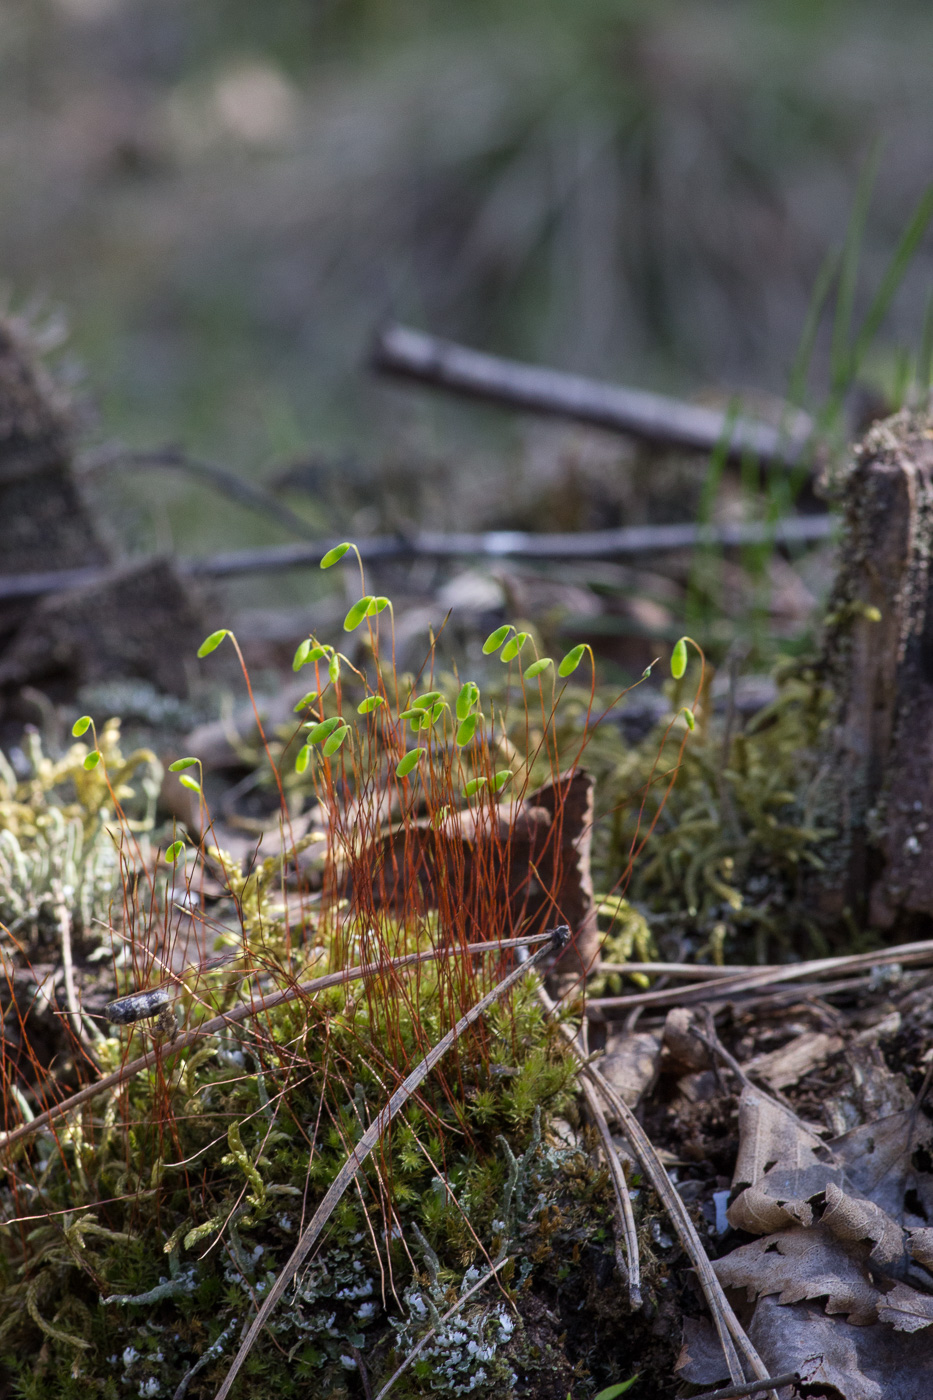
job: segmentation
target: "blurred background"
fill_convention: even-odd
[[[917,236],[900,265],[896,254],[933,171],[933,9],[907,0],[882,5],[854,0],[470,0],[394,0],[4,0],[0,9],[0,282],[6,307],[54,337],[62,319],[69,331],[51,362],[75,383],[85,452],[176,445],[273,489],[316,532],[360,535],[397,528],[562,530],[742,514],[750,483],[717,475],[712,501],[708,461],[641,449],[616,436],[447,400],[431,391],[378,379],[367,366],[374,334],[396,319],[482,349],[726,407],[736,393],[765,414],[785,395],[818,414],[831,399],[846,433],[929,383],[931,240]],[[281,527],[176,472],[89,475],[97,513],[126,550],[197,554],[288,539]],[[605,654],[622,671],[693,615],[721,652],[733,641],[748,608],[748,567],[721,558],[708,588],[692,560],[679,557],[642,572],[563,577],[580,594],[561,604],[569,618],[587,615],[586,595],[618,594],[618,633],[649,639]],[[829,577],[825,551],[759,561],[774,635],[798,634]],[[299,571],[230,584],[230,607],[299,607],[322,582]],[[857,358],[849,353],[886,278],[892,295]],[[522,611],[522,579],[499,574],[490,597]]]

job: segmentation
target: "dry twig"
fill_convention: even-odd
[[[581,422],[659,444],[708,453],[725,442],[731,457],[749,456],[782,467],[798,467],[810,457],[814,425],[808,415],[787,408],[783,428],[653,393],[609,384],[561,371],[500,358],[396,324],[383,329],[374,348],[372,362],[375,369],[453,393],[522,410]]]
[[[257,1338],[350,1184],[391,1123],[434,1067],[463,1033],[496,1001],[538,964],[555,951],[564,947],[569,937],[569,929],[562,927],[551,932],[547,943],[525,962],[520,963],[457,1022],[405,1079],[355,1145],[344,1165],[331,1184],[290,1258],[279,1274],[251,1325],[214,1400],[224,1400]]]
[[[371,964],[359,965],[293,986],[234,1008],[203,1023],[169,1043],[159,1046],[93,1083],[17,1128],[0,1136],[0,1152],[35,1134],[94,1098],[126,1081],[160,1060],[163,1062],[208,1036],[247,1019],[302,997],[309,997],[328,988],[355,980],[383,975],[390,969],[397,970],[438,959],[444,956],[477,955],[511,948],[526,947],[550,938],[546,933],[522,938],[437,949]]]

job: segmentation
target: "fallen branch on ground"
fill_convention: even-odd
[[[808,415],[788,408],[784,428],[650,392],[618,386],[549,368],[530,365],[490,355],[399,325],[388,326],[377,339],[372,358],[373,369],[461,395],[526,411],[569,419],[655,443],[708,453],[727,442],[730,457],[750,456],[764,463],[791,468],[807,464],[812,455],[813,424]]]
[[[22,1140],[32,1136],[95,1097],[127,1080],[160,1060],[165,1061],[210,1035],[221,1031],[227,1027],[301,997],[311,996],[330,987],[355,980],[382,975],[389,969],[398,970],[447,956],[476,955],[535,944],[551,935],[541,934],[514,939],[455,946],[413,954],[377,963],[359,965],[320,977],[247,1002],[207,1021],[191,1030],[129,1062],[13,1130],[0,1136],[0,1153]]]
[[[578,560],[626,557],[706,546],[732,548],[758,544],[797,545],[823,542],[835,534],[836,518],[829,514],[785,518],[773,523],[756,521],[719,525],[678,524],[639,526],[573,534],[534,534],[512,531],[500,531],[472,534],[420,531],[408,536],[379,536],[358,542],[363,562],[424,558],[443,559],[470,558],[549,560]],[[324,540],[234,551],[200,559],[176,560],[177,571],[184,577],[216,578],[317,566],[322,555],[340,540]],[[99,583],[108,576],[105,570],[90,568],[0,577],[0,600],[38,597]]]

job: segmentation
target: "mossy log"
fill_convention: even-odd
[[[836,699],[818,777],[817,822],[835,833],[819,848],[826,867],[813,880],[814,911],[824,922],[844,918],[886,929],[920,922],[933,914],[933,577],[930,566],[933,549],[933,419],[906,411],[871,428],[843,477],[844,526],[837,577],[826,622],[823,665]]]

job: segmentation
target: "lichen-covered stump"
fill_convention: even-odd
[[[824,922],[845,918],[883,928],[911,926],[933,915],[933,586],[930,565],[933,542],[933,419],[906,411],[873,427],[859,448],[842,482],[845,520],[837,578],[827,618],[823,660],[826,678],[837,698],[818,776],[817,821],[835,834],[819,848],[825,866],[810,886],[816,913]]]

